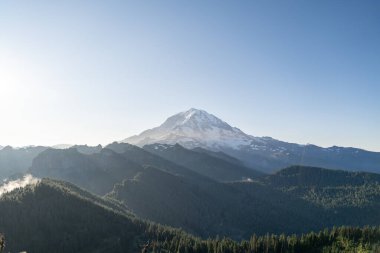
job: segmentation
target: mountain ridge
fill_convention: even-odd
[[[167,144],[174,145],[178,143],[188,149],[201,148],[213,151],[219,151],[238,159],[244,162],[245,166],[265,172],[270,173],[285,167],[293,165],[300,165],[322,167],[332,169],[342,169],[356,171],[380,172],[380,152],[369,151],[357,148],[332,146],[327,148],[320,147],[312,144],[304,144],[290,143],[274,139],[270,137],[256,137],[245,133],[239,129],[230,125],[212,114],[207,113],[206,111],[193,108],[187,111],[181,112],[170,117],[163,123],[157,127],[143,131],[142,133],[125,139],[121,141],[142,147],[146,145],[155,144]]]

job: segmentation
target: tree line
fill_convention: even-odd
[[[343,226],[323,230],[318,233],[314,232],[298,235],[287,235],[283,234],[279,235],[267,234],[263,236],[254,235],[248,240],[244,240],[239,242],[226,238],[217,238],[204,240],[190,236],[187,236],[180,231],[170,231],[171,237],[163,231],[158,230],[155,228],[147,231],[151,238],[157,238],[150,243],[149,247],[145,246],[142,252],[153,252],[157,253],[161,252],[186,253],[302,253],[306,252],[313,253],[363,252],[380,253],[380,227],[347,227]]]

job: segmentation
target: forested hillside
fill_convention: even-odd
[[[317,232],[312,232],[300,235],[287,235],[283,234],[279,235],[268,234],[264,236],[258,236],[254,235],[248,240],[237,242],[227,238],[217,239],[201,240],[197,238],[188,238],[184,239],[176,236],[170,243],[166,240],[163,244],[159,242],[152,245],[150,252],[176,252],[209,253],[306,253],[380,253],[380,227],[366,227],[362,228],[354,227],[339,227],[337,228],[327,229]]]
[[[380,208],[380,175],[375,173],[355,172],[350,172],[338,170],[330,170],[312,167],[298,166],[293,166],[280,171],[264,179],[265,182],[275,188],[282,191],[287,194],[303,199],[324,209],[330,213],[330,222],[336,225],[342,224],[367,225],[380,225],[380,214],[378,211]]]
[[[198,236],[205,238],[217,236],[227,236],[237,240],[249,238],[252,233],[262,235],[269,233],[302,233],[334,226],[347,225],[357,226],[372,225],[380,225],[380,202],[379,175],[371,173],[347,172],[310,167],[294,166],[281,170],[274,174],[243,181],[220,182],[220,177],[216,179],[212,178],[212,173],[218,173],[238,168],[231,179],[239,177],[244,178],[246,172],[241,165],[222,159],[223,154],[212,155],[201,151],[189,151],[180,146],[165,146],[165,151],[151,151],[153,147],[144,149],[128,144],[114,143],[99,151],[88,154],[80,153],[74,148],[63,150],[46,150],[35,158],[30,171],[34,176],[51,178],[68,181],[96,194],[105,195],[123,203],[138,217],[179,228]],[[217,161],[215,166],[209,165],[206,161]],[[210,172],[197,173],[203,169]]]
[[[74,185],[58,181],[44,179],[35,185],[30,185],[3,195],[0,199],[0,232],[4,234],[6,242],[6,252],[15,252],[26,251],[30,253],[53,252],[81,252],[85,253],[94,252],[139,252],[147,240],[157,240],[159,235],[168,240],[177,237],[190,237],[182,232],[143,221],[136,218],[123,206],[119,203],[111,200],[102,199],[80,189]]]
[[[380,229],[367,227],[363,228],[357,228],[343,227],[319,232],[300,235],[278,235],[250,236],[248,240],[238,242],[227,238],[220,238],[203,240],[187,234],[182,231],[140,220],[127,211],[120,203],[97,197],[70,184],[51,180],[44,179],[40,182],[8,193],[0,197],[0,231],[4,234],[6,243],[5,252],[15,252],[26,251],[30,253],[53,252],[84,252],[88,253],[103,252],[111,253],[124,252],[153,252],[234,253],[271,252],[275,253],[328,252],[379,252]]]
[[[265,234],[267,232],[275,233],[288,232],[302,232],[322,227],[324,221],[318,219],[321,214],[305,201],[294,198],[278,191],[259,184],[250,184],[250,192],[231,184],[225,184],[214,182],[207,182],[197,181],[181,176],[176,176],[152,167],[148,167],[134,178],[129,180],[124,180],[122,184],[117,184],[109,196],[125,203],[137,216],[152,220],[160,223],[182,228],[187,231],[205,238],[219,235],[232,237],[236,239],[247,238],[253,233]]]

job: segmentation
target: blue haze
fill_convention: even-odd
[[[204,109],[248,133],[257,136],[269,136],[290,142],[311,143],[323,146],[355,146],[380,152],[380,1],[71,1],[0,1],[0,66],[10,67],[0,78],[4,103],[0,102],[1,111],[10,110],[1,120],[8,123],[0,126],[0,144],[24,145],[32,144],[81,143],[97,144],[119,140],[161,123],[168,116],[192,107]],[[6,102],[23,105],[11,107],[6,106]],[[10,84],[16,76],[25,78]],[[16,97],[24,90],[29,90],[21,98]],[[11,91],[10,85],[18,88]],[[5,99],[14,96],[10,102]]]

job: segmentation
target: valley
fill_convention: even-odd
[[[270,172],[252,167],[238,156],[223,152],[221,148],[183,146],[179,144],[157,143],[147,144],[141,147],[123,142],[115,142],[103,147],[74,145],[66,148],[32,147],[20,149],[6,148],[0,151],[0,164],[14,164],[16,173],[9,175],[9,170],[1,170],[5,185],[23,179],[26,174],[39,180],[27,186],[6,192],[0,197],[1,212],[0,229],[6,236],[8,248],[14,251],[42,252],[51,251],[59,244],[62,251],[89,252],[136,252],[145,241],[153,241],[157,252],[189,247],[196,252],[202,252],[216,244],[234,248],[240,252],[262,252],[262,247],[273,247],[272,252],[279,252],[278,243],[283,244],[281,253],[291,249],[300,252],[313,240],[324,240],[322,236],[328,236],[330,242],[322,247],[341,247],[335,234],[343,233],[340,238],[346,237],[346,227],[363,234],[365,226],[380,226],[380,174],[358,170],[338,170],[294,164],[279,169],[272,163]],[[192,127],[198,131],[207,131],[207,124],[220,123],[217,119],[204,116],[209,122],[192,122]],[[377,247],[371,243],[362,246],[363,240],[355,241],[350,247]],[[314,161],[327,161],[331,154],[327,152]],[[37,243],[45,237],[50,243]],[[310,235],[310,231],[325,231],[329,231]],[[371,230],[371,236],[377,236],[377,230]],[[15,227],[26,226],[28,230],[11,228]],[[215,249],[211,252],[228,252]],[[222,125],[227,130],[235,129]],[[13,163],[17,159],[24,163]],[[272,235],[269,243],[267,235]],[[204,112],[195,111],[193,115]],[[173,122],[173,117],[167,121]]]

